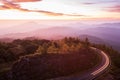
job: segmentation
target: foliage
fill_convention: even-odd
[[[12,63],[17,60],[22,56],[29,55],[36,53],[41,55],[48,54],[46,55],[50,54],[54,54],[52,55],[59,54],[57,55],[62,54],[66,54],[77,53],[81,52],[82,48],[84,50],[85,48],[85,51],[89,51],[89,46],[92,46],[100,49],[104,51],[110,56],[112,63],[112,68],[110,73],[113,75],[116,80],[119,80],[120,78],[119,79],[120,74],[119,76],[120,70],[120,53],[115,50],[111,47],[109,47],[103,44],[92,44],[90,43],[88,38],[87,38],[83,41],[82,42],[79,38],[65,37],[64,39],[58,40],[43,40],[45,39],[37,40],[22,40],[18,39],[13,41],[14,42],[8,43],[6,43],[0,42],[0,64],[5,65],[3,64],[7,65],[8,63]],[[10,68],[8,67],[2,67],[1,69],[2,71]]]
[[[73,56],[72,55],[70,59],[75,59],[76,61],[76,58],[74,57],[78,57],[77,60],[81,59],[83,58],[78,58],[80,57],[79,54],[81,51],[82,49],[84,52],[82,52],[84,58],[84,54],[88,53],[90,52],[86,52],[84,51],[89,51],[85,49],[88,49],[89,44],[89,40],[87,39],[86,41],[82,41],[78,38],[66,37],[64,39],[58,40],[22,40],[18,39],[13,41],[14,42],[8,43],[0,43],[0,64],[3,64],[7,65],[7,63],[14,63],[12,62],[16,61],[23,56],[31,56],[29,55],[35,56],[36,54],[40,56],[46,56],[46,57],[50,55],[55,55],[56,55],[57,58],[58,56],[59,56],[58,60],[56,57],[56,60],[60,61],[59,60],[59,58],[60,58],[63,63],[64,61],[64,60],[61,56],[60,54],[64,54],[65,56],[65,54],[69,55],[73,53],[77,53],[78,56]],[[5,69],[5,73],[6,71],[7,70],[11,68],[9,67],[2,67],[0,71],[4,72]],[[78,63],[77,61],[75,62],[69,61],[76,64]],[[25,57],[24,59],[28,61],[27,57],[26,59]],[[53,59],[54,60],[54,58],[51,57],[52,59],[51,60]],[[69,65],[67,62],[65,63]],[[90,66],[85,67],[87,68]],[[44,64],[47,65],[47,63]],[[77,69],[75,68],[74,68],[75,70]],[[48,60],[47,57],[46,59]],[[92,60],[92,57],[91,58]],[[56,65],[57,67],[57,64]]]

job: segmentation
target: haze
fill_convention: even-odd
[[[119,20],[108,20],[110,21],[106,20],[102,21],[103,20],[0,20],[0,34],[3,35],[1,34],[15,33],[19,33],[31,31],[43,28],[58,27],[70,27],[82,29],[90,28],[91,26],[91,28],[94,27],[92,28],[97,27],[92,25],[94,25],[111,22],[112,23],[119,22]]]

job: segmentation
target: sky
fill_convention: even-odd
[[[120,0],[0,0],[0,20],[15,20],[32,19],[49,20],[90,20],[92,19],[97,20],[101,19],[100,20],[110,19],[108,20],[120,20]]]

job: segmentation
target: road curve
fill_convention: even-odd
[[[48,79],[51,80],[92,80],[96,78],[103,73],[109,68],[110,64],[110,60],[106,53],[101,50],[98,49],[93,47],[89,47],[99,53],[100,57],[101,55],[101,60],[100,64],[87,72],[83,74],[72,75],[72,76],[61,77],[53,79]]]

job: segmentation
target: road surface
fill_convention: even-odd
[[[87,72],[83,74],[79,74],[71,76],[61,77],[53,79],[49,79],[52,80],[92,80],[96,78],[103,73],[108,69],[110,65],[110,61],[108,56],[106,55],[107,54],[102,51],[96,48],[92,47],[89,47],[92,49],[98,52],[101,57],[101,60],[98,66],[95,67]]]

